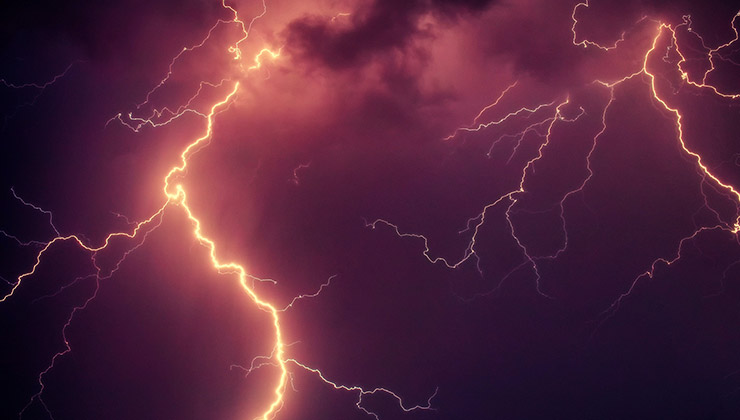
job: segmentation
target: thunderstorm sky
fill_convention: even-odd
[[[738,5],[720,1],[594,0],[590,2],[530,0],[238,0],[127,0],[115,2],[20,2],[0,6],[0,257],[0,418],[45,419],[486,419],[738,419],[740,413],[740,53]],[[202,137],[179,172],[183,151]],[[238,263],[218,271],[213,263]]]

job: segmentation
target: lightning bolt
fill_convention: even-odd
[[[299,186],[300,184],[299,172],[300,172],[306,169],[310,168],[311,164],[310,160],[308,163],[299,163],[299,165],[293,169],[293,176],[290,180],[295,186]]]
[[[525,267],[529,267],[535,278],[538,293],[545,297],[551,297],[540,288],[541,279],[537,263],[541,260],[554,260],[567,250],[569,240],[565,210],[565,204],[572,196],[583,191],[594,175],[591,160],[601,137],[607,131],[607,115],[615,99],[615,89],[627,81],[640,77],[645,78],[652,98],[662,112],[667,113],[675,124],[678,144],[683,152],[693,160],[702,179],[701,185],[707,207],[720,219],[719,213],[708,204],[703,188],[706,182],[731,197],[737,209],[737,216],[733,222],[701,227],[679,241],[676,253],[673,257],[659,257],[652,262],[648,270],[638,275],[629,286],[601,315],[607,318],[616,311],[623,300],[631,294],[639,280],[646,277],[652,278],[658,264],[672,265],[681,258],[681,250],[685,243],[708,231],[722,230],[734,235],[736,241],[740,241],[740,194],[735,186],[721,179],[705,164],[701,155],[686,144],[684,130],[684,117],[678,108],[671,106],[658,87],[657,76],[650,68],[649,59],[655,54],[662,39],[668,36],[671,47],[680,58],[675,65],[681,78],[686,85],[728,100],[740,99],[740,93],[725,92],[707,81],[716,68],[714,59],[719,58],[740,66],[721,54],[723,50],[731,49],[740,37],[736,25],[740,12],[733,17],[731,24],[734,36],[731,40],[713,48],[708,47],[704,39],[692,29],[690,16],[683,16],[683,22],[677,25],[656,21],[650,46],[644,54],[641,67],[620,79],[611,81],[596,80],[592,83],[609,90],[609,98],[601,111],[601,128],[594,136],[586,158],[586,177],[574,188],[566,192],[557,204],[563,235],[562,245],[550,255],[532,256],[526,245],[516,234],[516,227],[511,218],[513,209],[520,197],[528,192],[526,188],[528,176],[534,172],[535,165],[543,156],[543,152],[551,141],[553,126],[558,122],[572,123],[585,113],[584,108],[575,118],[564,118],[562,111],[569,101],[544,103],[531,107],[523,107],[507,113],[501,118],[485,122],[480,121],[487,112],[499,105],[502,100],[519,82],[514,82],[504,89],[494,102],[482,108],[474,118],[472,124],[460,127],[442,140],[449,141],[464,133],[477,132],[502,125],[513,119],[532,116],[540,110],[552,108],[553,114],[528,126],[515,134],[504,134],[493,141],[487,156],[504,139],[514,137],[517,141],[506,164],[511,161],[525,135],[532,132],[543,137],[536,156],[525,162],[516,188],[505,193],[483,207],[480,213],[467,220],[465,228],[457,233],[473,232],[461,258],[454,260],[433,256],[428,237],[422,234],[405,232],[397,225],[385,219],[378,219],[364,224],[369,228],[388,227],[399,237],[420,240],[423,246],[422,255],[432,264],[441,264],[450,269],[456,269],[471,259],[475,261],[479,274],[483,276],[476,247],[480,229],[485,224],[487,212],[499,205],[506,205],[505,218],[509,227],[510,234],[522,253],[523,262],[504,275],[493,290],[474,296],[478,297],[494,292],[515,272]],[[711,64],[698,80],[693,80],[685,68],[687,57],[681,50],[677,34],[682,29],[698,37],[706,52],[705,58]],[[618,48],[629,32],[624,30],[612,45],[604,45],[586,38],[579,38],[576,30],[579,10],[590,7],[587,1],[576,4],[572,12],[572,42],[574,46],[599,49],[608,53]],[[643,15],[635,24],[645,21],[649,17]],[[537,131],[546,127],[544,134]],[[667,50],[663,59],[669,55]]]
[[[0,78],[0,84],[1,84],[8,88],[14,89],[18,89],[33,88],[38,91],[39,91],[39,95],[48,87],[52,85],[65,76],[73,66],[76,62],[71,62],[60,74],[54,75],[51,79],[47,81],[42,83],[36,82],[30,82],[24,83],[10,82],[4,78]]]
[[[648,77],[652,97],[662,108],[674,118],[678,142],[684,153],[694,159],[697,167],[702,175],[702,186],[707,178],[714,182],[716,186],[728,193],[733,199],[736,209],[740,209],[740,194],[733,185],[723,181],[709,169],[703,161],[702,156],[688,147],[685,141],[683,117],[678,108],[671,107],[665,98],[659,94],[656,79],[656,75],[649,70],[648,61],[651,56],[658,49],[658,44],[662,37],[667,36],[671,37],[671,44],[681,59],[677,64],[681,78],[689,85],[702,90],[708,90],[716,96],[731,99],[740,98],[740,94],[722,93],[717,87],[706,84],[707,75],[714,70],[714,64],[712,58],[718,51],[731,45],[738,40],[738,33],[735,27],[735,21],[740,15],[739,11],[731,21],[735,36],[731,41],[714,49],[709,49],[707,57],[711,64],[711,69],[704,73],[702,81],[698,82],[691,81],[689,76],[682,66],[686,61],[685,55],[681,52],[676,35],[678,28],[685,27],[691,32],[691,21],[689,16],[684,16],[683,23],[674,26],[661,22],[657,25],[651,48],[645,53],[642,68],[639,72],[618,81],[605,85],[613,87],[618,85],[638,74],[642,74]],[[733,223],[723,223],[713,226],[699,228],[691,234],[681,239],[674,257],[660,257],[652,262],[649,269],[642,273],[633,280],[627,290],[621,294],[602,314],[607,320],[619,308],[623,300],[631,294],[641,278],[653,278],[657,265],[661,263],[669,266],[680,260],[683,247],[686,242],[694,239],[702,233],[708,231],[722,230],[734,235],[736,241],[740,239],[737,234],[740,230],[740,211],[739,210],[736,218]],[[704,40],[700,38],[705,46]]]
[[[75,318],[96,297],[102,281],[111,277],[130,254],[143,245],[149,235],[161,225],[165,212],[178,209],[187,217],[194,237],[208,252],[210,264],[217,273],[235,276],[250,301],[270,316],[273,329],[272,352],[267,356],[257,356],[245,370],[247,374],[264,366],[274,366],[278,371],[271,397],[257,418],[263,420],[274,419],[285,403],[287,385],[292,382],[292,369],[299,369],[311,374],[335,390],[356,393],[356,408],[378,420],[379,415],[363,406],[363,397],[374,394],[384,394],[395,400],[402,411],[433,410],[432,403],[438,389],[422,404],[410,405],[389,388],[346,385],[330,380],[323,372],[287,355],[288,345],[281,327],[281,313],[291,309],[300,300],[318,297],[336,276],[331,277],[314,292],[297,296],[284,306],[269,301],[255,291],[254,281],[275,282],[270,279],[261,279],[249,274],[243,264],[219,258],[217,242],[203,231],[201,219],[192,210],[187,192],[181,181],[186,174],[191,157],[213,139],[215,118],[237,100],[241,82],[231,77],[215,81],[201,81],[197,89],[185,103],[175,108],[154,108],[146,114],[141,110],[151,104],[154,93],[167,84],[182,56],[203,47],[219,25],[237,25],[243,35],[226,49],[245,74],[262,68],[266,59],[278,59],[282,49],[263,48],[245,65],[240,47],[248,38],[254,23],[268,12],[266,3],[262,0],[262,12],[247,22],[241,19],[236,9],[222,0],[222,7],[234,14],[232,20],[218,20],[200,42],[184,48],[171,60],[165,75],[131,113],[120,113],[107,120],[106,125],[116,122],[137,133],[145,127],[156,128],[169,124],[186,114],[196,114],[205,120],[205,130],[185,147],[179,155],[179,163],[168,170],[162,180],[163,204],[144,221],[131,222],[123,216],[129,226],[129,230],[110,233],[96,246],[79,235],[63,235],[54,224],[52,213],[22,198],[12,189],[13,196],[24,205],[47,216],[55,237],[48,241],[24,241],[5,231],[0,232],[20,245],[41,247],[31,268],[9,283],[11,289],[0,298],[0,303],[12,298],[18,289],[35,274],[48,250],[61,243],[71,242],[89,253],[96,272],[76,278],[73,282],[93,279],[96,287],[83,303],[74,307],[61,332],[65,348],[52,356],[50,364],[38,376],[39,389],[20,412],[19,417],[37,400],[52,419],[53,415],[43,400],[44,378],[59,359],[72,351],[66,331]],[[577,185],[566,192],[556,204],[563,231],[563,243],[549,255],[535,255],[517,233],[517,227],[512,217],[521,198],[528,194],[528,181],[553,140],[555,130],[562,124],[573,124],[587,113],[583,107],[574,108],[568,95],[559,96],[550,101],[514,110],[497,119],[482,122],[486,114],[499,106],[501,102],[520,82],[515,81],[504,89],[496,100],[482,108],[467,126],[459,127],[442,140],[451,141],[466,134],[504,127],[510,122],[535,120],[517,132],[500,135],[491,145],[487,155],[505,139],[515,139],[507,164],[520,151],[519,147],[532,133],[540,139],[535,154],[524,162],[516,185],[486,204],[479,213],[468,219],[459,234],[470,234],[470,239],[460,258],[452,259],[433,255],[429,240],[425,235],[405,232],[396,224],[381,218],[365,223],[368,228],[387,227],[399,237],[419,241],[423,246],[422,254],[431,264],[441,264],[450,269],[456,269],[469,261],[475,261],[479,274],[483,275],[477,248],[480,233],[492,209],[502,206],[511,237],[521,252],[523,261],[502,277],[494,291],[515,272],[528,267],[534,276],[537,292],[544,297],[552,298],[541,284],[539,261],[557,259],[568,247],[568,234],[565,208],[568,200],[585,189],[594,174],[591,159],[607,127],[608,114],[615,99],[615,89],[627,81],[639,78],[645,80],[655,105],[675,123],[677,141],[684,154],[692,159],[702,179],[702,189],[705,184],[722,191],[733,200],[738,210],[735,220],[701,227],[679,241],[675,255],[655,259],[647,270],[637,276],[604,313],[606,317],[614,313],[644,277],[652,278],[659,264],[671,265],[680,259],[683,246],[705,232],[720,230],[734,235],[737,241],[740,233],[740,193],[735,186],[722,179],[709,168],[701,155],[687,145],[684,132],[684,117],[678,107],[673,107],[658,85],[658,76],[649,65],[650,59],[659,53],[659,44],[668,38],[669,47],[679,58],[675,66],[686,86],[728,100],[740,99],[740,93],[727,92],[710,83],[717,59],[733,62],[722,52],[731,48],[739,39],[736,23],[739,13],[731,21],[734,39],[713,48],[707,46],[703,38],[692,30],[689,15],[678,26],[656,21],[650,48],[645,52],[641,68],[615,81],[595,80],[594,84],[608,91],[609,99],[600,111],[601,127],[594,137],[586,158],[586,177]],[[706,51],[706,57],[710,66],[699,78],[692,78],[685,68],[688,58],[681,48],[677,33],[683,29],[699,38]],[[590,7],[587,1],[574,6],[572,16],[573,46],[598,49],[608,52],[618,49],[625,39],[626,31],[610,46],[577,36],[578,11]],[[118,241],[129,241],[130,245],[110,267],[103,267],[95,260],[99,253]],[[205,87],[216,89],[228,88],[227,93],[204,112],[192,106]],[[35,88],[42,91],[67,73],[71,66],[47,83],[15,84],[0,80],[9,89]],[[301,164],[293,171],[294,181],[298,185],[298,171],[309,166]],[[349,14],[339,13],[331,21]]]
[[[483,271],[480,265],[480,258],[476,249],[477,242],[480,231],[486,221],[486,216],[489,211],[506,202],[505,217],[512,237],[524,256],[525,261],[503,276],[496,287],[488,293],[495,291],[515,272],[527,266],[531,267],[536,277],[537,292],[544,297],[551,298],[540,287],[540,276],[537,264],[537,258],[531,255],[527,248],[516,234],[516,229],[511,218],[513,208],[521,195],[527,193],[525,186],[528,174],[534,173],[534,166],[543,156],[543,151],[549,144],[552,137],[552,131],[556,122],[565,123],[573,123],[586,113],[583,108],[579,108],[579,113],[571,118],[566,118],[563,114],[563,110],[571,101],[567,98],[558,104],[556,100],[529,108],[524,107],[508,113],[502,118],[484,123],[477,123],[483,113],[499,103],[506,93],[516,85],[515,83],[505,89],[495,102],[483,108],[474,119],[474,127],[460,127],[451,135],[443,140],[448,140],[454,137],[458,132],[476,132],[494,126],[499,126],[512,118],[524,115],[530,116],[538,111],[549,107],[554,108],[552,114],[539,121],[528,126],[512,136],[519,139],[510,156],[510,161],[525,135],[536,130],[540,126],[546,127],[544,138],[537,150],[537,155],[526,162],[522,169],[522,174],[516,188],[503,194],[488,204],[475,216],[468,219],[465,228],[457,233],[473,232],[470,240],[461,258],[455,261],[451,261],[443,257],[432,257],[428,238],[422,234],[401,232],[398,226],[384,219],[377,219],[372,222],[365,222],[366,227],[374,229],[380,224],[391,228],[397,236],[420,239],[424,245],[423,256],[433,264],[440,263],[451,269],[456,269],[471,259],[475,259],[477,271],[483,277]],[[492,148],[505,136],[502,136],[492,144]]]
[[[0,78],[0,84],[6,88],[24,92],[30,90],[34,92],[29,99],[21,102],[16,107],[13,113],[3,116],[3,128],[10,118],[14,116],[17,111],[25,107],[29,107],[35,105],[36,101],[41,97],[48,87],[53,85],[66,76],[75,64],[79,63],[78,59],[77,61],[73,61],[61,72],[55,75],[50,79],[45,82],[27,82],[23,83],[10,81],[5,78]]]
[[[53,294],[38,299],[49,297],[80,281],[94,278],[95,288],[82,304],[74,307],[62,328],[63,350],[53,355],[49,365],[38,374],[39,388],[19,413],[19,419],[33,403],[38,401],[52,420],[54,416],[42,398],[45,387],[44,378],[54,367],[58,360],[72,351],[67,335],[67,330],[77,314],[86,309],[97,296],[102,280],[112,277],[129,255],[143,245],[148,235],[161,225],[165,211],[171,208],[178,208],[185,214],[191,225],[194,237],[208,252],[209,262],[217,273],[235,275],[244,292],[257,307],[270,315],[274,334],[273,350],[270,356],[258,356],[255,360],[268,360],[255,366],[254,360],[249,371],[267,365],[276,367],[279,373],[272,391],[272,398],[257,419],[266,420],[275,418],[284,404],[286,387],[291,376],[288,364],[314,374],[322,381],[335,389],[359,393],[356,408],[378,419],[378,415],[362,406],[362,396],[383,392],[395,399],[404,412],[431,409],[431,402],[437,391],[430,396],[425,405],[406,406],[400,396],[386,388],[381,387],[368,390],[359,386],[345,386],[329,380],[321,371],[286,356],[286,346],[280,320],[280,313],[292,308],[298,301],[317,297],[336,276],[332,276],[313,293],[296,296],[283,308],[262,298],[255,290],[253,281],[276,282],[271,279],[262,279],[249,274],[241,263],[223,261],[217,256],[217,243],[203,232],[201,220],[191,209],[186,191],[180,181],[187,171],[190,157],[209,143],[213,135],[215,116],[227,110],[238,94],[241,82],[226,78],[216,83],[201,80],[197,90],[184,104],[173,110],[169,108],[153,109],[149,115],[137,116],[133,111],[125,115],[120,113],[109,119],[104,126],[116,121],[134,132],[138,132],[145,126],[155,128],[167,125],[190,112],[205,119],[206,125],[204,133],[188,144],[180,154],[180,163],[169,170],[163,179],[163,193],[165,200],[159,209],[142,222],[132,223],[125,216],[113,213],[125,220],[134,229],[111,233],[97,246],[86,242],[80,235],[62,235],[54,224],[52,212],[26,201],[11,190],[14,197],[24,205],[48,216],[50,225],[57,236],[47,242],[39,241],[23,241],[4,231],[0,233],[22,245],[41,245],[30,270],[18,276],[15,282],[5,281],[11,285],[10,291],[0,298],[0,303],[12,298],[21,285],[35,274],[48,250],[60,243],[73,242],[90,254],[96,273],[76,278]],[[137,111],[149,104],[154,93],[165,85],[173,74],[175,65],[183,55],[203,47],[220,24],[235,24],[241,29],[242,37],[226,49],[239,63],[239,68],[245,73],[262,68],[265,58],[276,59],[280,56],[280,49],[263,48],[254,56],[252,64],[245,67],[241,64],[242,54],[240,45],[247,40],[253,24],[267,13],[266,2],[262,1],[263,11],[247,24],[240,18],[236,9],[222,0],[222,7],[233,13],[233,19],[217,21],[199,43],[182,49],[170,62],[167,73],[146,95],[144,101],[136,105]],[[98,253],[108,248],[111,243],[119,239],[134,241],[134,245],[128,248],[108,270],[99,266],[96,260]],[[220,88],[228,84],[232,87],[229,92],[205,113],[190,106],[200,95],[204,87]],[[4,80],[0,82],[11,88],[33,87],[42,90],[66,74],[67,70],[45,84],[12,85]],[[298,184],[297,173],[294,181]]]

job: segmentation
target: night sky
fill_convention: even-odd
[[[0,419],[374,419],[388,420],[477,419],[512,420],[567,419],[740,419],[740,68],[739,5],[721,1],[595,0],[589,3],[537,0],[247,0],[14,2],[0,8]]]

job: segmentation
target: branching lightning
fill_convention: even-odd
[[[645,54],[642,68],[640,72],[649,78],[650,87],[653,99],[666,111],[674,116],[678,141],[682,150],[694,159],[697,167],[702,175],[702,185],[709,179],[732,197],[735,203],[736,209],[740,210],[740,194],[735,187],[719,179],[704,163],[700,154],[688,148],[685,141],[683,122],[683,116],[678,109],[670,106],[665,98],[661,97],[656,86],[656,75],[649,70],[648,65],[649,58],[656,50],[660,39],[667,34],[671,37],[672,47],[681,58],[677,65],[682,79],[688,84],[697,88],[709,90],[714,94],[721,97],[731,99],[738,99],[740,95],[721,92],[716,87],[705,83],[708,74],[715,69],[712,59],[717,51],[730,45],[738,40],[738,34],[734,25],[739,13],[733,18],[732,25],[736,37],[715,49],[709,49],[707,57],[711,64],[711,69],[705,72],[701,82],[692,82],[682,66],[686,61],[685,55],[681,52],[676,35],[678,28],[685,27],[691,32],[691,21],[689,16],[684,16],[684,23],[674,26],[660,22],[657,27],[657,33],[653,39],[651,47]],[[704,231],[721,230],[734,234],[736,240],[740,240],[738,236],[740,229],[740,211],[733,223],[721,223],[715,226],[701,227],[680,241],[674,258],[659,258],[653,261],[649,269],[637,277],[632,281],[628,290],[621,294],[604,313],[609,316],[617,310],[624,298],[630,295],[639,280],[644,277],[653,278],[657,264],[662,262],[666,265],[672,265],[681,258],[681,253],[684,243],[695,238]],[[609,85],[614,86],[635,75],[632,75]],[[710,207],[706,201],[705,206]],[[700,37],[703,45],[704,40]]]
[[[101,281],[110,278],[130,254],[143,245],[148,235],[161,225],[165,211],[174,207],[181,209],[191,223],[193,235],[200,244],[207,249],[211,265],[220,274],[236,275],[245,293],[257,307],[270,315],[274,332],[273,350],[269,357],[259,356],[254,360],[267,360],[257,366],[253,361],[250,370],[266,365],[275,366],[279,372],[272,392],[273,398],[265,404],[264,411],[256,418],[263,420],[274,419],[284,405],[286,387],[292,375],[288,368],[288,364],[317,375],[320,380],[336,389],[358,393],[357,407],[361,411],[378,419],[378,415],[362,406],[362,397],[369,394],[384,393],[394,398],[404,412],[431,409],[431,401],[438,391],[429,396],[426,405],[406,406],[400,396],[385,388],[376,388],[369,390],[359,386],[346,386],[328,380],[321,371],[286,356],[286,346],[280,322],[280,313],[292,308],[298,301],[316,297],[327,287],[336,276],[332,276],[313,293],[296,296],[286,305],[281,307],[262,298],[254,289],[254,281],[276,282],[270,279],[262,279],[249,274],[242,264],[235,262],[223,262],[217,255],[217,242],[204,234],[200,220],[191,210],[185,188],[179,181],[187,171],[189,158],[209,142],[213,135],[214,117],[227,109],[239,92],[240,82],[225,78],[217,82],[201,81],[197,90],[185,103],[174,110],[168,108],[154,109],[146,116],[137,116],[132,112],[125,114],[119,113],[106,122],[106,126],[115,121],[136,133],[144,127],[157,128],[171,123],[187,113],[192,113],[206,119],[206,131],[187,145],[181,153],[179,165],[172,167],[163,178],[163,192],[165,201],[157,211],[145,220],[134,224],[131,230],[108,234],[100,245],[89,244],[79,235],[62,235],[54,224],[51,212],[26,201],[11,190],[14,197],[24,205],[48,216],[50,225],[57,236],[47,242],[39,241],[23,241],[4,231],[0,231],[5,236],[25,246],[36,245],[42,246],[30,270],[18,276],[15,282],[6,281],[13,287],[0,299],[0,303],[12,298],[21,285],[35,274],[46,252],[58,243],[71,241],[90,254],[96,273],[77,278],[57,291],[58,293],[76,282],[92,278],[95,282],[95,289],[82,304],[74,307],[61,331],[65,349],[53,355],[49,364],[38,376],[39,388],[19,413],[19,419],[34,402],[40,403],[51,419],[55,418],[42,398],[45,387],[44,376],[53,369],[58,359],[71,352],[72,348],[67,338],[67,330],[76,315],[85,309],[97,296]],[[233,20],[218,20],[199,43],[189,47],[185,47],[171,60],[166,74],[136,107],[137,111],[151,102],[153,93],[164,86],[173,74],[176,63],[185,54],[202,47],[210,38],[214,30],[221,24],[236,24],[241,30],[243,36],[227,49],[244,73],[262,68],[265,58],[276,59],[280,56],[280,49],[262,48],[254,57],[251,64],[245,67],[242,63],[242,52],[239,46],[248,39],[253,24],[267,13],[266,2],[262,1],[263,10],[247,24],[240,18],[236,9],[222,0],[222,7],[233,14]],[[125,251],[111,267],[105,270],[96,263],[96,255],[118,239],[133,240],[133,245]],[[208,112],[199,111],[191,107],[192,103],[201,94],[203,87],[220,88],[227,84],[231,85],[230,91],[219,101],[213,104]],[[33,87],[42,90],[66,74],[69,68],[43,85],[33,83],[15,86],[0,78],[0,82],[11,88]],[[124,216],[116,214],[130,224],[129,220]],[[298,184],[297,172],[294,182]],[[348,16],[343,13],[337,16]]]
[[[658,104],[658,108],[669,115],[675,123],[678,142],[683,152],[693,160],[702,179],[701,185],[706,207],[715,214],[720,223],[714,226],[699,227],[679,242],[675,256],[671,258],[660,257],[653,261],[649,269],[635,278],[628,289],[617,298],[602,314],[608,316],[618,308],[623,299],[630,295],[636,284],[642,277],[653,277],[656,266],[660,263],[671,265],[681,258],[681,249],[686,242],[692,240],[705,231],[722,230],[734,235],[737,241],[740,230],[740,194],[736,187],[720,179],[704,162],[701,155],[687,146],[684,133],[683,116],[678,108],[670,106],[667,99],[659,93],[656,74],[650,70],[648,61],[658,49],[659,42],[665,37],[669,37],[671,49],[680,57],[675,66],[683,81],[689,86],[729,100],[740,99],[740,93],[725,92],[706,81],[715,70],[715,62],[717,58],[735,63],[721,54],[723,50],[730,49],[739,39],[736,23],[740,12],[733,17],[731,24],[734,36],[731,40],[713,48],[708,47],[703,38],[692,29],[690,16],[684,16],[682,23],[674,26],[663,22],[655,21],[655,30],[650,47],[644,54],[641,68],[622,78],[614,81],[597,81],[593,82],[609,90],[609,99],[601,111],[601,128],[593,138],[592,145],[586,157],[587,175],[577,187],[565,193],[557,204],[562,225],[563,239],[561,247],[549,255],[533,256],[517,235],[515,225],[511,220],[512,209],[519,195],[527,193],[526,186],[528,175],[534,171],[534,166],[543,156],[543,151],[551,141],[553,125],[560,122],[573,122],[586,112],[581,107],[581,114],[572,119],[565,119],[562,114],[562,108],[568,104],[568,100],[556,104],[557,100],[532,107],[523,107],[509,112],[502,118],[486,122],[479,122],[485,113],[498,105],[510,90],[516,87],[518,82],[509,85],[494,102],[484,107],[475,117],[471,125],[458,128],[443,140],[448,141],[465,132],[476,132],[504,124],[509,120],[524,115],[530,116],[543,109],[554,108],[553,114],[528,126],[517,134],[505,134],[494,141],[488,154],[504,138],[513,138],[518,140],[509,158],[510,162],[524,136],[530,132],[541,134],[536,130],[541,127],[547,127],[536,156],[525,163],[517,188],[504,194],[485,206],[479,214],[469,219],[460,234],[472,231],[472,236],[460,259],[451,261],[443,257],[434,257],[427,237],[421,234],[404,232],[396,225],[384,219],[377,219],[370,223],[366,221],[366,226],[374,229],[381,225],[389,227],[398,237],[420,239],[424,248],[421,254],[432,264],[440,263],[451,269],[456,269],[471,259],[475,259],[479,274],[483,275],[475,248],[480,229],[486,223],[486,215],[489,210],[503,203],[507,203],[505,214],[512,238],[520,248],[525,261],[501,278],[496,289],[514,272],[528,266],[535,277],[538,292],[545,297],[550,297],[541,289],[537,261],[544,259],[555,259],[568,249],[568,235],[565,203],[572,196],[583,191],[594,174],[591,159],[601,137],[607,130],[607,115],[615,99],[614,90],[623,83],[638,77],[646,77],[652,98]],[[710,65],[699,80],[693,80],[684,68],[687,61],[686,55],[681,51],[677,34],[682,29],[698,37],[706,52],[706,58]],[[718,212],[707,203],[703,187],[707,183],[731,197],[737,209],[737,216],[733,222],[722,222]],[[589,1],[576,4],[572,12],[572,44],[585,48],[595,48],[607,52],[617,49],[625,39],[626,31],[611,45],[603,45],[586,38],[579,38],[577,31],[579,9],[589,7]],[[647,16],[642,16],[636,23],[647,20]]]
[[[525,245],[516,235],[516,229],[511,219],[512,209],[516,204],[520,195],[527,192],[525,186],[527,175],[534,171],[534,166],[543,156],[543,151],[551,141],[553,125],[557,122],[572,123],[586,113],[582,107],[579,112],[574,118],[566,118],[563,114],[563,108],[570,103],[568,98],[556,105],[557,100],[530,108],[525,107],[509,113],[504,118],[485,123],[480,123],[472,128],[460,128],[456,130],[455,134],[461,131],[478,131],[496,125],[500,125],[511,118],[526,113],[532,114],[547,107],[554,107],[553,114],[528,126],[511,137],[519,139],[510,156],[509,161],[516,151],[524,136],[541,126],[546,127],[546,132],[543,136],[544,140],[540,145],[536,156],[528,160],[522,170],[522,175],[516,188],[507,192],[485,206],[478,215],[470,218],[466,223],[466,228],[458,232],[461,234],[469,231],[473,232],[470,241],[461,258],[456,261],[449,261],[443,257],[431,257],[428,238],[420,234],[401,232],[398,226],[384,219],[377,219],[370,223],[366,222],[366,226],[375,229],[380,224],[390,227],[400,237],[410,237],[422,240],[425,248],[423,254],[428,261],[434,264],[441,263],[451,269],[456,269],[474,257],[478,272],[482,277],[483,271],[480,266],[480,259],[476,251],[476,243],[480,230],[486,221],[486,215],[488,211],[503,203],[508,203],[505,213],[506,220],[513,238],[520,249],[526,261],[516,267],[502,278],[499,285],[515,272],[526,266],[530,266],[536,277],[537,291],[544,297],[549,297],[540,287],[540,276],[537,266],[538,257],[532,256]],[[487,106],[475,117],[474,122],[479,119],[484,112],[499,102],[508,90],[516,85],[512,83],[493,104]],[[493,142],[493,148],[503,136]]]
[[[440,389],[435,390],[423,404],[407,404],[398,394],[385,387],[365,387],[341,384],[331,380],[321,371],[287,355],[290,345],[281,326],[281,315],[302,300],[318,297],[337,276],[331,276],[313,292],[296,296],[286,304],[275,303],[257,293],[254,282],[276,282],[252,276],[242,263],[220,259],[217,241],[203,231],[201,218],[194,213],[182,180],[188,172],[190,158],[213,139],[215,117],[228,110],[238,97],[243,77],[262,68],[268,60],[279,60],[282,48],[263,47],[249,60],[244,59],[241,47],[248,39],[254,24],[267,13],[267,4],[262,0],[262,11],[248,22],[241,19],[236,9],[222,0],[221,6],[233,16],[228,20],[218,20],[198,43],[185,47],[170,60],[166,73],[131,111],[114,115],[104,124],[118,123],[134,132],[165,126],[188,114],[197,115],[205,121],[205,130],[180,151],[178,164],[168,169],[162,180],[163,203],[147,218],[139,222],[131,222],[122,215],[128,225],[128,230],[109,233],[100,243],[94,244],[77,234],[63,234],[54,223],[52,212],[27,201],[12,188],[12,196],[23,205],[48,217],[48,223],[55,236],[49,240],[24,240],[9,232],[0,230],[1,234],[22,246],[39,248],[32,266],[13,281],[3,279],[11,289],[0,298],[0,303],[12,299],[18,289],[36,274],[49,250],[61,243],[72,242],[90,255],[94,272],[74,279],[70,284],[61,287],[57,293],[80,281],[94,280],[95,288],[85,301],[73,308],[61,331],[65,349],[52,355],[49,365],[38,374],[38,390],[18,414],[20,419],[32,404],[39,403],[53,420],[53,414],[44,401],[45,377],[60,359],[72,351],[66,332],[76,316],[96,298],[102,281],[112,277],[129,255],[144,244],[148,236],[160,226],[166,212],[179,210],[187,217],[194,237],[208,252],[209,261],[216,273],[235,276],[252,303],[270,316],[273,336],[270,354],[254,357],[248,368],[233,364],[248,374],[267,365],[277,370],[269,401],[265,401],[258,419],[273,420],[285,405],[287,385],[293,386],[293,370],[298,369],[310,374],[332,389],[357,394],[356,408],[377,420],[380,415],[364,406],[364,396],[382,394],[396,401],[401,411],[434,410],[432,402]],[[561,125],[576,123],[587,111],[571,103],[570,95],[563,94],[541,103],[506,112],[503,117],[486,121],[485,117],[490,111],[499,107],[503,99],[521,84],[518,80],[507,86],[494,101],[479,110],[469,125],[458,127],[442,141],[451,142],[459,137],[496,128],[505,128],[512,122],[525,122],[525,128],[500,135],[490,145],[488,156],[507,139],[514,140],[507,164],[517,156],[524,141],[534,136],[539,139],[535,154],[525,159],[517,183],[485,205],[478,213],[468,219],[458,233],[470,238],[460,257],[453,259],[434,255],[428,236],[406,232],[396,224],[381,218],[365,222],[366,227],[374,229],[387,228],[400,238],[410,238],[423,244],[422,256],[430,263],[456,269],[473,260],[479,274],[484,275],[478,248],[479,237],[492,209],[503,206],[508,232],[522,256],[522,261],[498,280],[495,291],[513,274],[525,269],[531,271],[538,294],[549,299],[553,298],[541,283],[540,261],[556,259],[568,249],[569,241],[566,204],[570,198],[585,190],[593,176],[592,157],[608,127],[608,116],[615,99],[615,89],[627,81],[639,78],[644,81],[657,108],[675,124],[677,142],[683,152],[695,164],[706,206],[717,218],[717,225],[697,227],[694,232],[680,240],[673,256],[656,258],[648,268],[633,279],[628,287],[602,314],[602,323],[614,314],[642,278],[653,278],[658,265],[671,265],[680,259],[684,245],[706,232],[719,230],[731,234],[740,242],[740,190],[714,173],[700,154],[686,145],[684,116],[661,91],[657,74],[650,66],[649,60],[661,52],[661,43],[668,44],[664,59],[671,52],[678,56],[675,67],[686,87],[730,101],[740,100],[740,93],[727,92],[711,82],[717,59],[738,65],[723,53],[737,45],[739,38],[737,26],[740,11],[730,22],[735,38],[711,48],[691,27],[691,19],[688,15],[677,25],[656,21],[650,47],[645,51],[641,67],[620,79],[611,81],[594,80],[595,88],[608,90],[608,100],[600,110],[601,127],[594,136],[585,160],[586,176],[575,187],[571,187],[554,206],[562,226],[562,241],[554,252],[537,256],[517,232],[517,225],[512,217],[520,200],[529,193],[528,182],[553,140],[555,130]],[[242,36],[225,49],[239,66],[240,74],[211,81],[203,80],[184,103],[176,107],[153,108],[154,93],[168,84],[182,56],[204,47],[218,25],[236,25]],[[677,35],[681,30],[696,36],[704,47],[709,68],[698,77],[692,77],[686,68],[687,59]],[[589,1],[576,4],[572,11],[572,43],[575,47],[592,48],[611,53],[623,45],[629,32],[624,30],[613,44],[606,45],[578,36],[578,12],[589,7]],[[737,210],[734,220],[725,222],[709,204],[704,190],[705,184],[733,200]],[[113,242],[129,244],[111,266],[101,266],[95,258]],[[202,111],[193,105],[207,88],[228,91],[220,99]],[[0,78],[0,84],[13,89],[34,88],[40,92],[68,73],[71,65],[46,83],[15,84]],[[297,165],[289,182],[300,185],[299,172],[311,166],[309,162]],[[332,23],[350,13],[340,13],[331,18]]]

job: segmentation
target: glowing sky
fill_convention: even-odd
[[[0,418],[47,419],[542,419],[735,419],[740,417],[740,139],[740,7],[723,2],[594,0],[590,3],[536,0],[264,0],[155,1],[20,3],[0,8],[0,382]]]

